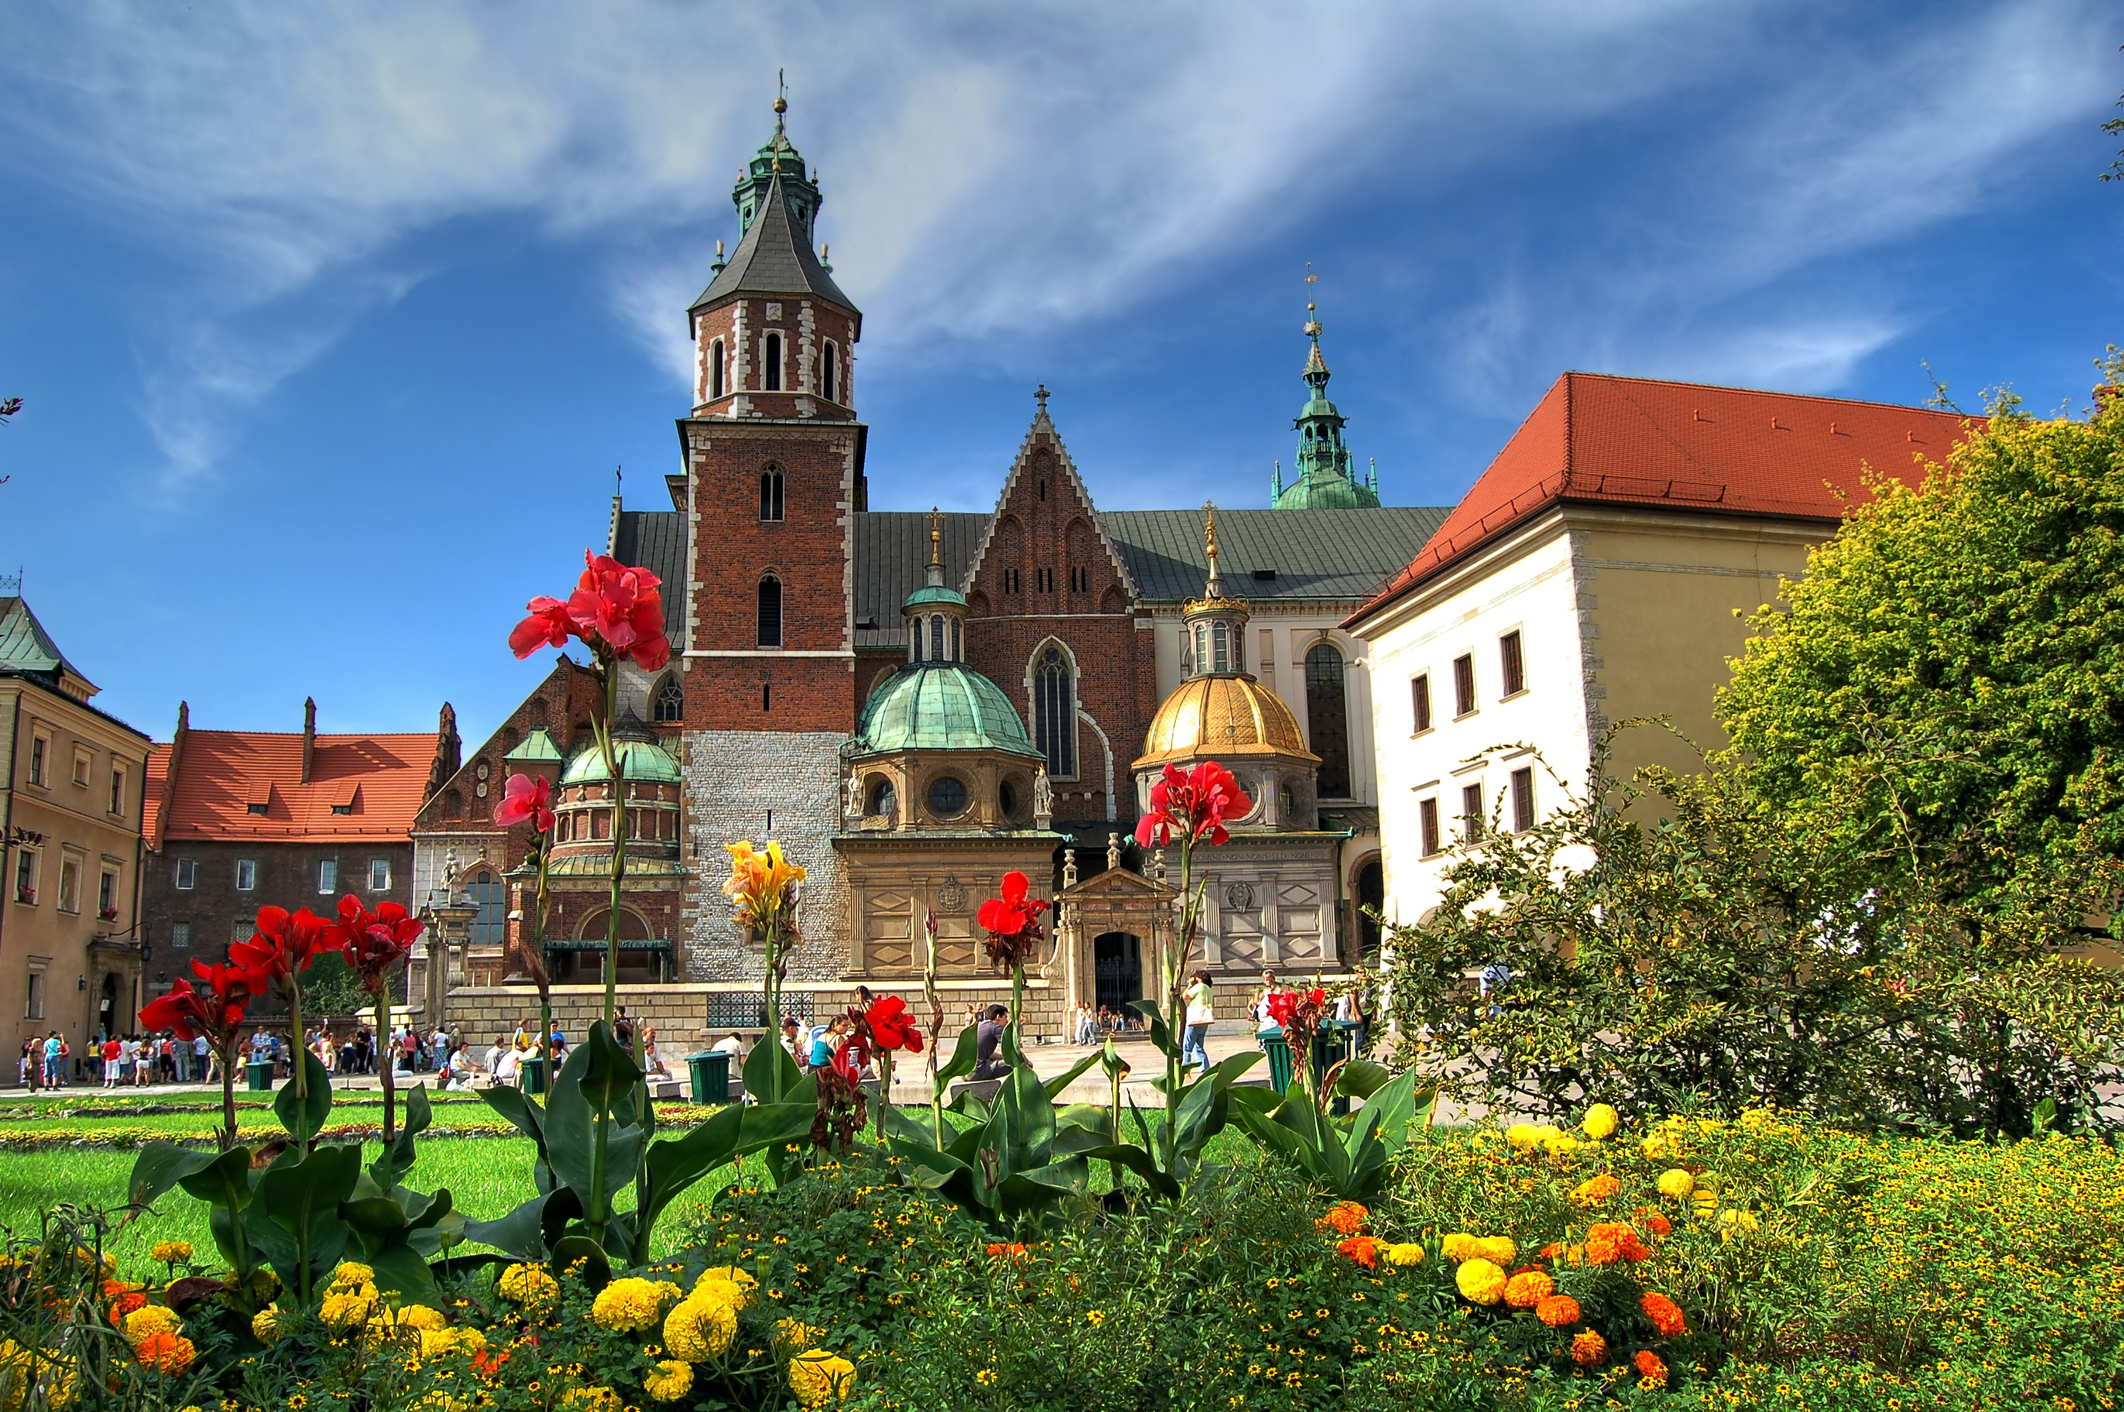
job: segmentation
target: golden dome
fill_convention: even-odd
[[[1133,772],[1190,759],[1280,755],[1317,763],[1318,757],[1307,751],[1294,715],[1276,693],[1245,676],[1215,675],[1185,680],[1161,705],[1148,730],[1144,753],[1130,766]]]

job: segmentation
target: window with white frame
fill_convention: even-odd
[[[1462,787],[1462,813],[1463,835],[1466,840],[1472,842],[1482,838],[1484,826],[1483,786],[1478,782]]]
[[[1418,803],[1422,853],[1426,858],[1442,851],[1442,842],[1438,802],[1435,798],[1425,798]]]
[[[336,859],[325,859],[320,861],[318,872],[318,893],[323,894],[331,894],[337,890],[337,866]]]
[[[196,889],[197,861],[191,858],[181,858],[176,861],[174,884],[175,890],[190,891]]]
[[[119,887],[120,875],[114,868],[106,867],[100,873],[98,893],[98,907],[99,917],[107,921],[116,921],[119,908]]]
[[[36,903],[39,877],[41,870],[41,856],[38,850],[25,847],[18,851],[14,886],[16,901],[30,906]]]
[[[1516,630],[1500,636],[1499,641],[1502,696],[1512,696],[1526,689],[1526,678],[1522,636],[1520,631]]]
[[[256,861],[251,859],[240,859],[236,861],[235,876],[235,886],[238,891],[252,891],[256,889],[257,869]]]
[[[50,738],[41,731],[33,734],[29,756],[28,783],[39,786],[48,786],[48,763],[50,751]]]
[[[32,969],[27,976],[24,1014],[26,1019],[41,1020],[45,1016],[45,973],[40,969]]]
[[[390,860],[383,858],[375,858],[370,861],[368,872],[368,890],[375,892],[387,891],[391,885],[391,869]]]
[[[1462,655],[1453,661],[1456,716],[1464,716],[1476,710],[1476,690],[1472,655]]]

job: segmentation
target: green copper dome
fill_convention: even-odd
[[[913,610],[931,604],[940,604],[963,608],[967,606],[965,598],[950,588],[932,585],[916,589],[903,600],[903,611]]]
[[[1045,759],[1029,742],[1022,720],[1003,692],[986,677],[957,662],[925,662],[903,666],[872,695],[846,753],[856,756],[916,750],[992,750]]]
[[[622,740],[613,743],[624,778],[631,781],[673,783],[680,781],[680,772],[676,761],[658,745],[648,741]],[[600,752],[593,746],[577,754],[567,767],[562,778],[563,784],[602,782],[610,779]]]

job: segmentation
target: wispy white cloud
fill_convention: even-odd
[[[1381,0],[1320,10],[1258,0],[1184,8],[1111,3],[690,5],[628,0],[600,4],[232,4],[195,11],[101,0],[18,18],[0,63],[0,161],[101,207],[190,262],[197,286],[173,293],[143,375],[152,422],[177,479],[209,470],[245,410],[413,276],[397,266],[405,238],[466,215],[513,213],[602,252],[615,308],[680,385],[689,367],[678,312],[703,281],[735,166],[764,136],[769,75],[787,65],[794,87],[793,135],[827,180],[823,227],[844,286],[867,308],[866,345],[916,354],[924,345],[1009,340],[1112,314],[1298,222],[1331,223],[1389,179],[1420,202],[1427,187],[1566,129],[1639,111],[1661,96],[1729,85],[1737,96],[1706,132],[1676,135],[1676,188],[1605,219],[1638,221],[1633,257],[1612,243],[1554,269],[1495,264],[1438,316],[1466,356],[1457,382],[1477,402],[1494,401],[1561,346],[1655,359],[1692,312],[1809,261],[1922,229],[1979,205],[2029,139],[2105,100],[2106,15],[2089,0],[2008,2],[1867,52],[1797,53],[1762,6],[1689,0],[1533,1],[1502,7]],[[1898,324],[1892,309],[1773,324],[1738,370],[1833,381]],[[1770,72],[1763,52],[1810,62]]]

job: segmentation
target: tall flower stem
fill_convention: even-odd
[[[607,772],[614,804],[612,862],[611,866],[605,975],[604,1020],[609,1030],[614,1026],[616,1015],[616,978],[620,951],[621,897],[626,855],[626,791],[612,733],[617,707],[619,672],[617,659],[607,659],[602,663],[605,686],[603,719],[593,723],[597,742]]]
[[[236,1146],[238,1135],[233,1067],[235,1054],[240,1044],[240,1037],[232,1029],[225,1044],[216,1046],[222,1082],[223,1129],[219,1136],[219,1150],[225,1152]]]
[[[393,1140],[395,1128],[395,1105],[394,1062],[386,1062],[381,1067],[381,1076],[384,1112],[382,1142],[387,1148]],[[388,1040],[389,996],[388,980],[383,980],[375,996],[375,1018],[380,1045]],[[436,963],[431,949],[431,965]],[[395,1059],[395,1046],[390,1047]]]
[[[927,1063],[932,1094],[933,1139],[937,1150],[941,1152],[945,1144],[942,1095],[938,1081],[938,1054],[943,1042],[943,1006],[936,988],[937,938],[934,908],[926,913],[924,931],[925,939],[924,994],[930,1013],[932,1042],[929,1047]]]
[[[778,914],[762,928],[765,947],[765,973],[766,1021],[769,1034],[779,1042],[780,1027],[781,961],[781,924]]]
[[[1025,980],[1024,961],[1022,951],[1013,958],[1013,985],[1011,1011],[1011,1025],[1013,1033],[1022,1049],[1023,1035],[1019,1027]]]
[[[538,834],[539,857],[536,893],[532,921],[533,929],[531,945],[535,953],[540,1004],[540,1025],[536,1047],[541,1076],[549,1094],[555,1077],[551,1068],[552,1010],[550,992],[550,974],[545,947],[544,929],[548,903],[548,879],[552,838],[549,832]]]

